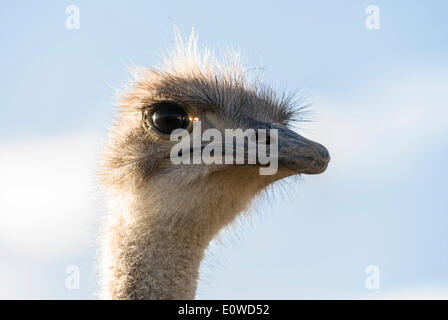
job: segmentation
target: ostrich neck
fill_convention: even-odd
[[[110,207],[103,236],[101,271],[103,296],[107,298],[122,299],[193,299],[196,291],[199,267],[206,248],[215,235],[241,212],[247,209],[252,200],[258,192],[274,181],[288,175],[265,176],[254,179],[244,179],[240,170],[230,169],[217,172],[186,186],[181,183],[166,183],[167,177],[152,178],[150,187],[123,192],[118,191],[114,194],[109,194]],[[245,168],[246,177],[258,176],[258,167]]]
[[[147,206],[137,206],[135,201],[121,202],[119,206],[115,206],[109,214],[104,237],[102,267],[103,293],[105,298],[116,299],[194,299],[197,283],[199,268],[205,250],[212,236],[204,237],[207,233],[198,221],[178,220],[176,224],[166,218],[172,214],[169,208],[155,205],[148,209]],[[190,212],[182,212],[180,216],[187,217],[196,216]]]

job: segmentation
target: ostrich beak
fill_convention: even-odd
[[[264,129],[268,132],[273,129],[277,129],[277,138],[278,156],[278,164],[279,168],[283,168],[295,171],[296,173],[313,174],[318,174],[323,173],[326,169],[330,160],[330,156],[328,150],[322,145],[304,137],[283,125],[276,123],[269,123],[263,122],[250,118],[246,118],[247,123],[253,128]],[[269,136],[271,147],[273,146],[273,135],[269,133]]]
[[[278,166],[284,168],[291,169],[299,173],[310,174],[319,174],[325,171],[330,160],[330,156],[328,150],[322,145],[316,142],[310,140],[283,126],[275,124],[271,124],[271,129],[278,129]]]

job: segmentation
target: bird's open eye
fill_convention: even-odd
[[[143,118],[144,122],[147,127],[151,127],[160,133],[169,135],[173,130],[178,129],[187,129],[190,121],[188,115],[182,106],[174,102],[160,102],[156,104],[149,110],[145,110],[143,113]]]

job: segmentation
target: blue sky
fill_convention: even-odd
[[[299,89],[313,106],[315,122],[300,127],[301,133],[326,145],[332,154],[332,163],[325,174],[301,178],[273,191],[273,197],[259,202],[254,213],[224,232],[220,243],[213,243],[202,267],[198,298],[337,298],[448,297],[448,170],[444,163],[448,150],[446,139],[448,131],[448,29],[446,1],[325,1],[205,2],[130,1],[120,4],[103,1],[44,1],[37,3],[18,1],[2,6],[0,13],[1,68],[0,123],[0,267],[0,298],[95,298],[95,239],[103,204],[95,183],[95,162],[113,113],[114,88],[120,88],[127,77],[126,65],[157,65],[165,49],[173,45],[173,23],[187,34],[194,25],[198,33],[200,45],[216,48],[231,46],[240,50],[251,67],[263,67],[265,77],[279,88]],[[365,289],[366,265],[378,265],[381,273],[381,287],[378,291]],[[79,265],[81,272],[80,290],[66,290],[66,265]],[[72,3],[80,8],[80,30],[67,30],[65,8]],[[380,30],[367,30],[365,8],[372,3],[380,8]]]

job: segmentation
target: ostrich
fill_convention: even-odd
[[[177,32],[175,49],[167,53],[161,67],[137,69],[133,80],[121,94],[118,116],[113,126],[100,163],[100,178],[108,198],[108,210],[101,239],[101,257],[100,268],[102,297],[108,299],[195,299],[199,266],[209,242],[240,213],[247,210],[253,199],[274,182],[289,176],[300,174],[317,174],[325,171],[330,158],[326,148],[297,134],[287,127],[297,118],[301,109],[288,95],[279,96],[259,79],[250,79],[238,53],[227,53],[220,62],[210,50],[198,48],[195,32],[186,40]],[[222,131],[226,128],[278,128],[278,171],[272,175],[259,175],[260,164],[173,164],[170,160],[170,151],[174,143],[168,136],[176,128],[188,128],[192,118],[201,120],[202,128],[214,128]]]

